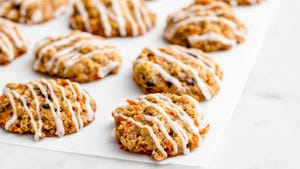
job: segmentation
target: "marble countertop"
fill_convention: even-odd
[[[209,169],[239,169],[243,168],[256,169],[293,169],[300,168],[300,21],[300,0],[290,0],[288,1],[282,1],[281,7],[265,41],[238,105],[231,120],[222,137]],[[158,165],[139,163],[87,156],[36,149],[4,144],[0,144],[0,168],[3,169],[40,169],[71,168],[75,169],[83,168],[87,169],[92,168],[120,168],[124,169],[145,168],[174,168],[172,169],[189,168],[181,166]]]

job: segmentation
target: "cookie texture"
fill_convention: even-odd
[[[96,103],[85,90],[80,87],[77,83],[73,83],[68,80],[59,79],[53,80],[40,79],[26,83],[13,83],[7,84],[4,90],[4,94],[0,98],[0,127],[8,131],[9,132],[23,134],[34,134],[34,139],[38,140],[45,137],[57,136],[61,137],[65,135],[77,132],[84,127],[93,121],[96,108]]]
[[[265,0],[219,0],[217,1],[222,1],[227,3],[233,6],[242,5],[255,5],[260,3],[264,1]],[[195,0],[198,1],[209,1],[207,0]]]
[[[19,28],[15,23],[8,21],[10,20],[1,19],[0,17],[0,65],[4,65],[8,64],[18,57],[19,57],[24,53],[27,51],[27,44]]]
[[[33,67],[38,72],[46,74],[63,78],[67,78],[73,81],[80,82],[88,82],[104,78],[106,76],[109,74],[116,74],[119,70],[121,63],[121,58],[118,49],[113,45],[107,44],[103,38],[86,33],[77,31],[72,32],[72,33],[55,37],[48,37],[40,42],[36,45],[35,56]]]
[[[12,21],[17,22],[29,24],[37,24],[45,22],[55,17],[60,15],[65,12],[67,7],[69,3],[69,0],[0,0],[0,17],[1,17],[12,20]]]
[[[152,94],[148,95],[142,96],[134,100],[128,100],[128,105],[119,107],[112,113],[115,120],[115,132],[116,138],[122,149],[133,152],[150,155],[154,160],[163,160],[167,158],[185,154],[187,154],[195,149],[199,146],[201,141],[205,136],[209,129],[209,125],[205,121],[204,116],[196,100],[187,95],[180,96],[172,94]]]
[[[191,47],[200,49],[207,52],[211,52],[219,50],[227,50],[240,43],[245,40],[246,30],[244,24],[240,22],[234,14],[231,6],[223,2],[207,0],[208,1],[200,1],[171,14],[167,20],[167,25],[164,31],[163,38],[171,43],[181,45],[187,47]]]
[[[145,48],[135,62],[133,66],[133,78],[144,93],[161,93],[161,92],[177,94],[187,94],[193,97],[198,101],[209,100],[219,92],[222,78],[223,72],[219,65],[203,52],[197,49],[189,49],[176,45],[171,45],[158,49],[150,47]]]
[[[144,0],[80,0],[76,0],[74,4],[74,11],[70,19],[70,25],[72,29],[76,29],[88,32],[105,37],[116,37],[137,36],[142,35],[149,31],[154,25],[155,27],[156,15],[149,10],[146,6]]]

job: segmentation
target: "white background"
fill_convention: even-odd
[[[299,130],[300,119],[299,115],[300,111],[299,103],[300,99],[300,73],[299,66],[300,62],[299,49],[299,0],[291,0],[289,1],[283,1],[282,6],[275,22],[270,30],[269,35],[262,48],[252,74],[248,81],[246,88],[232,119],[222,138],[218,149],[211,164],[211,168],[299,168],[300,149],[299,145],[300,141]],[[149,168],[157,167],[167,168],[171,165],[163,166],[112,160],[64,153],[60,153],[22,147],[0,144],[0,168],[55,168],[94,168],[98,167],[113,168],[138,168],[142,167]],[[172,166],[172,168],[181,168],[178,166]]]

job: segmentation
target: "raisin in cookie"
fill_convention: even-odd
[[[21,56],[21,55],[27,51],[27,45],[22,34],[19,29],[18,25],[10,21],[3,19],[0,18],[0,65],[3,65],[8,64],[16,58]]]
[[[93,121],[96,108],[96,103],[85,90],[82,89],[77,83],[73,83],[68,80],[59,79],[55,80],[49,80],[42,79],[24,83],[13,83],[7,84],[4,90],[4,94],[0,98],[0,127],[3,128],[9,132],[23,134],[34,134],[34,139],[38,140],[44,137],[57,136],[61,137],[65,135],[77,132],[84,127]]]
[[[240,43],[244,41],[245,37],[246,29],[244,25],[236,18],[233,12],[231,7],[227,4],[222,2],[214,1],[205,1],[196,3],[184,8],[179,11],[175,12],[168,17],[167,21],[167,25],[164,31],[163,37],[168,41],[172,43],[181,45],[183,46],[197,48],[207,52],[210,52],[220,50],[226,50],[231,48],[235,45]]]
[[[57,16],[58,16],[65,11],[69,3],[69,0],[0,0],[0,17],[6,18],[16,22],[19,22],[29,24],[36,24],[45,22]]]
[[[86,31],[98,35],[105,37],[130,36],[137,36],[142,35],[149,31],[153,27],[155,26],[156,17],[146,6],[144,0],[80,0],[76,0],[74,4],[74,11],[70,19],[70,24],[71,28]]]
[[[135,100],[128,100],[129,105],[118,107],[112,114],[115,120],[115,135],[122,149],[133,152],[150,155],[154,160],[162,160],[166,158],[186,154],[200,146],[200,141],[201,141],[207,133],[209,129],[209,125],[205,121],[203,114],[200,109],[197,101],[188,95],[184,95],[180,96],[172,94],[151,94],[140,97]]]
[[[33,68],[38,72],[58,77],[71,79],[72,81],[83,82],[87,82],[96,80],[101,79],[110,74],[116,74],[119,70],[121,64],[121,60],[120,56],[119,51],[115,46],[106,44],[106,42],[100,37],[96,36],[86,33],[76,31],[69,34],[56,37],[49,37],[38,43],[36,47],[36,56],[34,62]]]
[[[219,92],[220,88],[220,82],[223,76],[223,72],[217,63],[212,60],[211,58],[201,51],[197,49],[189,49],[175,45],[171,45],[166,47],[158,49],[148,47],[144,49],[140,55],[134,63],[133,70],[133,77],[136,82],[144,93],[154,93],[163,92],[177,94],[187,94],[193,97],[198,101],[209,100]]]

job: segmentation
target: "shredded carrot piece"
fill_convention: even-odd
[[[123,117],[117,116],[116,119],[118,121],[124,121],[126,119],[121,118]]]
[[[127,102],[131,105],[136,105],[136,103],[132,100],[128,99]]]
[[[201,132],[200,130],[200,134],[201,136],[206,134],[209,130],[210,129],[210,125],[208,124]]]
[[[133,100],[129,100],[128,98],[127,102],[131,105],[132,105],[135,110],[135,114],[139,114],[139,108],[137,104],[137,102],[136,104]]]
[[[168,150],[172,150],[173,148],[172,144],[169,140],[167,143],[167,146]]]
[[[140,114],[136,115],[134,118],[135,120],[139,120],[139,121],[143,119],[143,116]]]
[[[64,86],[66,86],[68,83],[65,79],[55,79]]]

